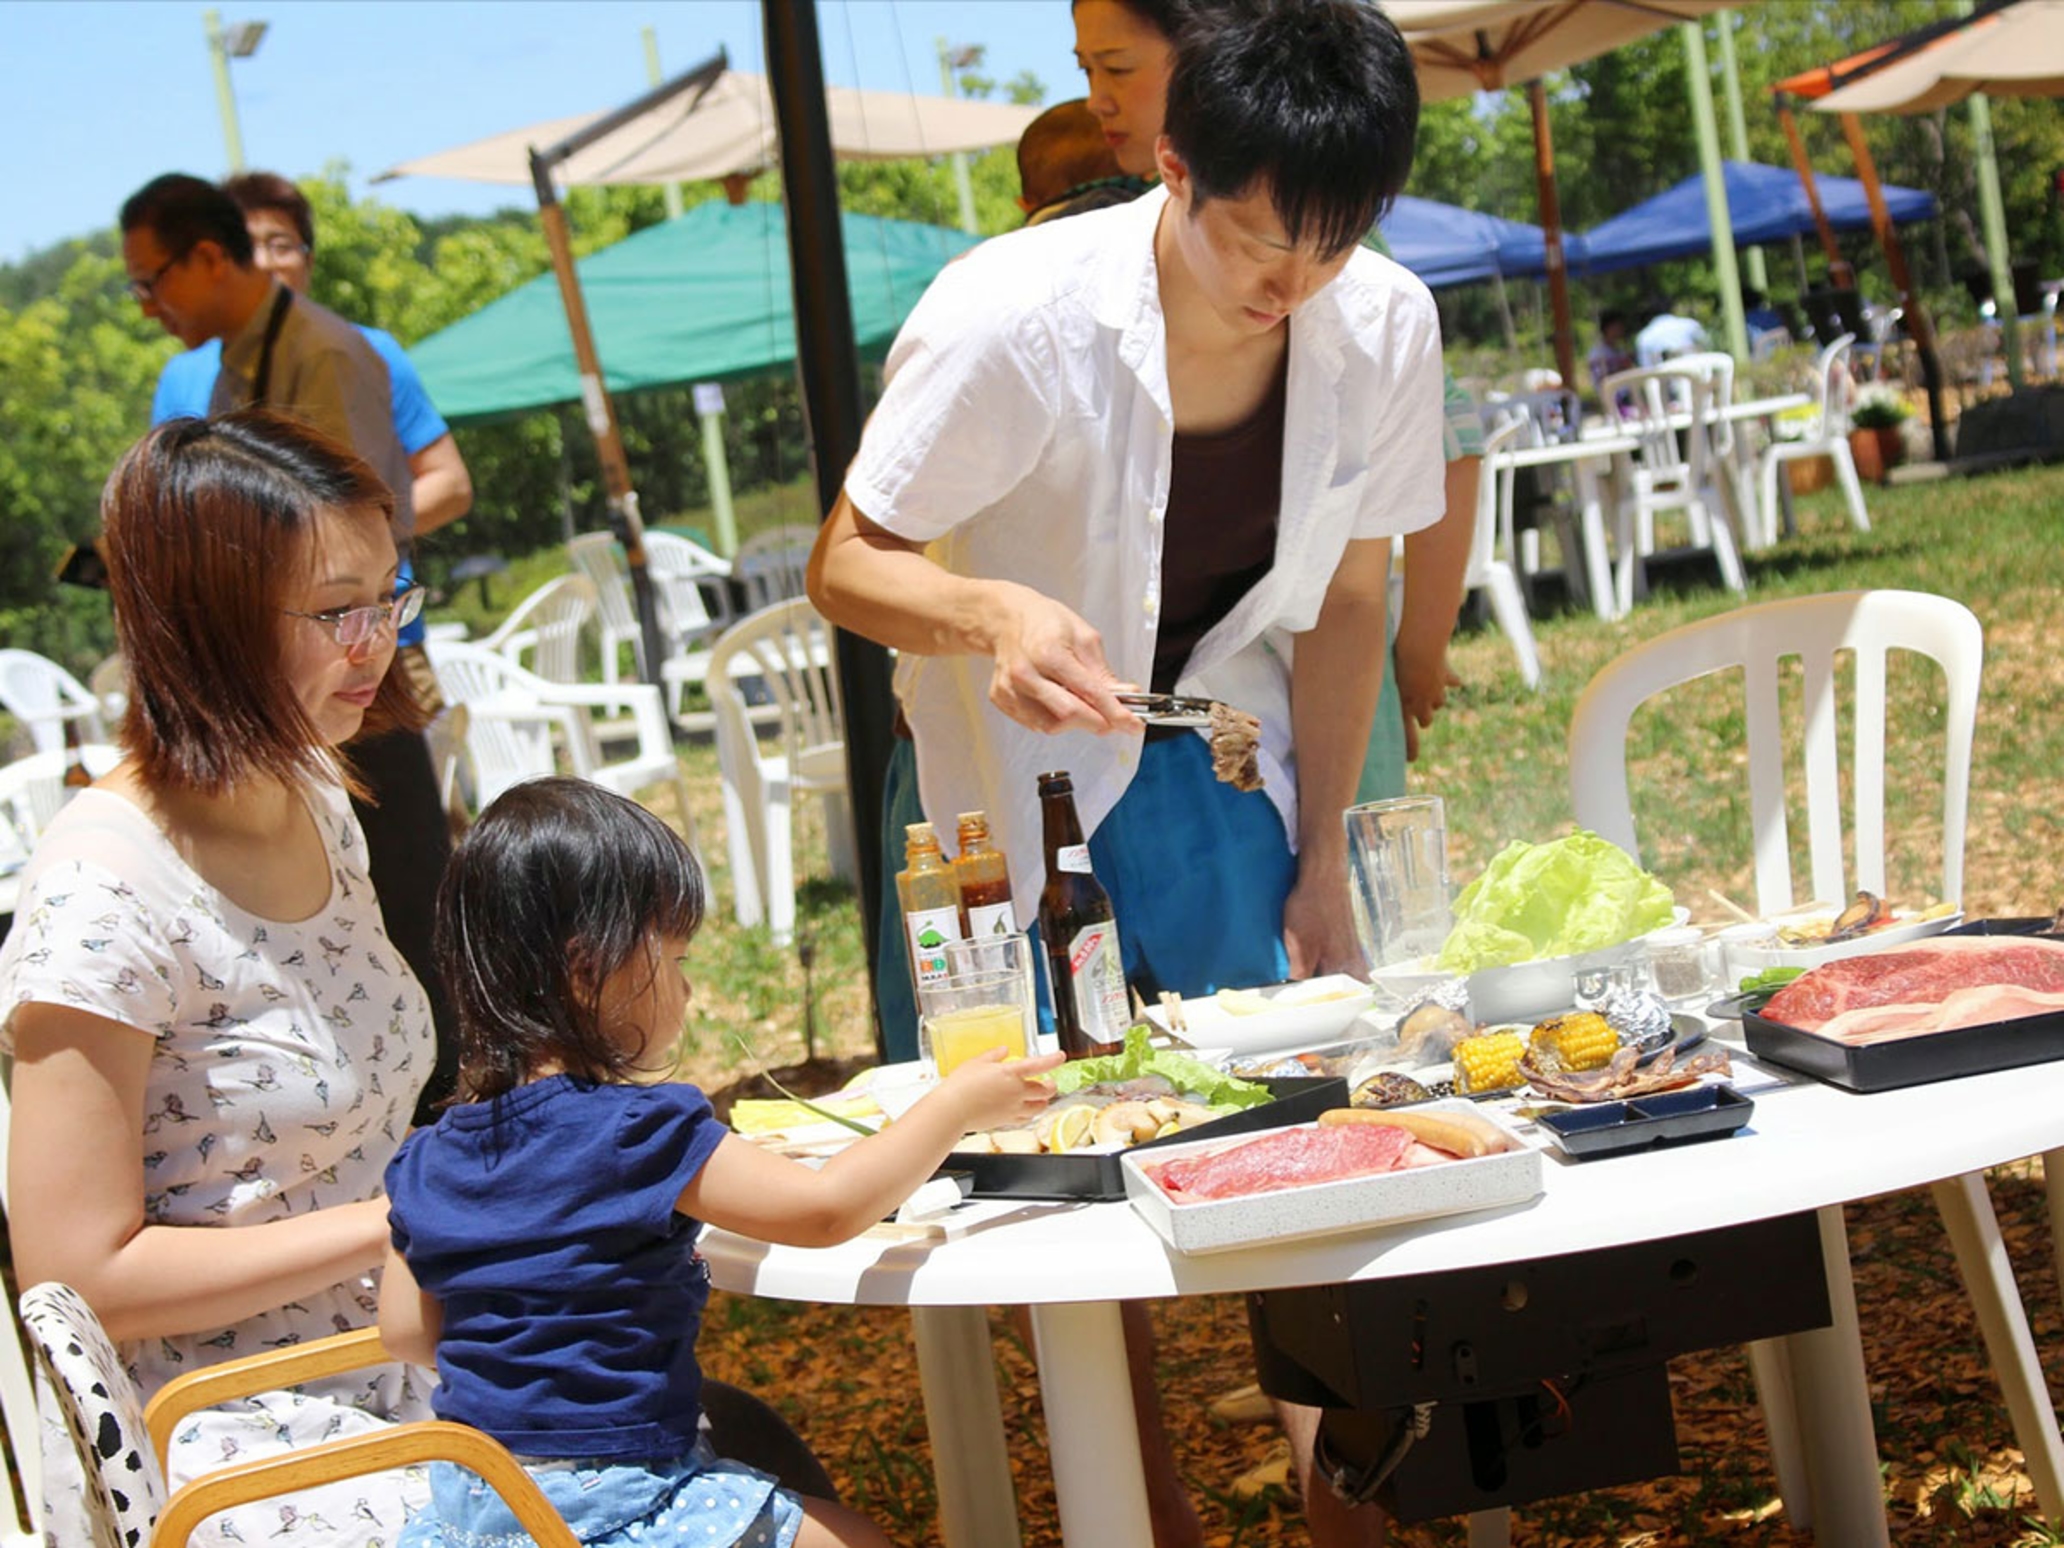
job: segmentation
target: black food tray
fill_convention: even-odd
[[[1538,1121],[1551,1132],[1560,1148],[1575,1160],[1634,1153],[1657,1147],[1727,1137],[1745,1126],[1753,1110],[1753,1102],[1727,1084],[1710,1084],[1613,1103],[1579,1106],[1541,1116]]]
[[[1918,1035],[1867,1046],[1852,1046],[1777,1022],[1751,1010],[1742,1017],[1748,1050],[1769,1062],[1806,1073],[1836,1087],[1860,1093],[1871,1093],[2064,1059],[2064,1011]],[[1953,936],[2034,935],[2051,923],[2048,916],[1970,921],[1945,933]]]
[[[967,1173],[972,1179],[972,1197],[1060,1201],[1114,1201],[1126,1197],[1119,1152],[1019,1155],[954,1152],[942,1163],[941,1172]],[[1284,1077],[1261,1080],[1275,1100],[1129,1148],[1135,1152],[1166,1144],[1209,1139],[1311,1122],[1326,1110],[1349,1106],[1347,1082],[1337,1077]]]

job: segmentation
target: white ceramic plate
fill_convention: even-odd
[[[1341,974],[1263,987],[1254,991],[1270,1001],[1270,1008],[1241,1015],[1227,1009],[1217,996],[1184,999],[1181,1006],[1187,1029],[1176,1033],[1169,1028],[1166,1009],[1158,1005],[1147,1007],[1146,1016],[1157,1027],[1195,1048],[1207,1048],[1239,1054],[1304,1048],[1339,1040],[1353,1021],[1373,1002],[1374,990],[1351,975]]]
[[[1839,959],[1871,953],[1945,932],[1961,922],[1964,914],[1961,910],[1929,919],[1899,921],[1845,941],[1789,947],[1774,941],[1767,945],[1728,943],[1726,950],[1726,987],[1733,991],[1744,977],[1767,969],[1785,967],[1810,968]]]

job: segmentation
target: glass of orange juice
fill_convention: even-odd
[[[1022,934],[948,944],[946,974],[932,983],[919,986],[919,1007],[930,1058],[942,1078],[963,1062],[991,1048],[1004,1048],[1009,1058],[1026,1057],[1036,1020],[1029,941]]]

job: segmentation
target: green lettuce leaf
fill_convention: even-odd
[[[1586,953],[1626,941],[1672,923],[1672,898],[1665,885],[1639,868],[1623,850],[1594,834],[1583,830],[1540,846],[1514,840],[1455,901],[1455,924],[1437,959],[1440,970],[1462,974],[1537,959]]]
[[[1159,1075],[1213,1109],[1242,1109],[1265,1104],[1273,1099],[1265,1086],[1237,1079],[1198,1059],[1175,1050],[1150,1047],[1150,1028],[1136,1024],[1128,1029],[1122,1050],[1116,1054],[1070,1061],[1052,1073],[1056,1091],[1063,1095],[1101,1082],[1130,1080],[1145,1075]]]

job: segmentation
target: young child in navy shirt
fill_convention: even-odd
[[[701,1377],[694,1346],[710,1287],[693,1242],[703,1222],[772,1242],[817,1247],[844,1241],[896,1209],[969,1130],[1018,1124],[1048,1102],[1056,1056],[1004,1063],[1000,1049],[961,1066],[903,1117],[814,1170],[733,1137],[693,1085],[650,1081],[670,1068],[690,991],[680,967],[705,905],[700,867],[682,839],[643,807],[581,780],[543,779],[513,788],[490,806],[457,849],[439,896],[438,950],[462,1025],[458,1104],[405,1141],[387,1171],[392,1236],[380,1301],[381,1337],[396,1355],[437,1367],[436,1413],[490,1433],[519,1456],[585,1545],[887,1545],[878,1527],[832,1502],[796,1497],[753,1469],[717,1458],[698,1428]],[[432,1467],[433,1504],[401,1533],[397,1548],[501,1548],[530,1542],[498,1497],[470,1472],[442,1462]]]

